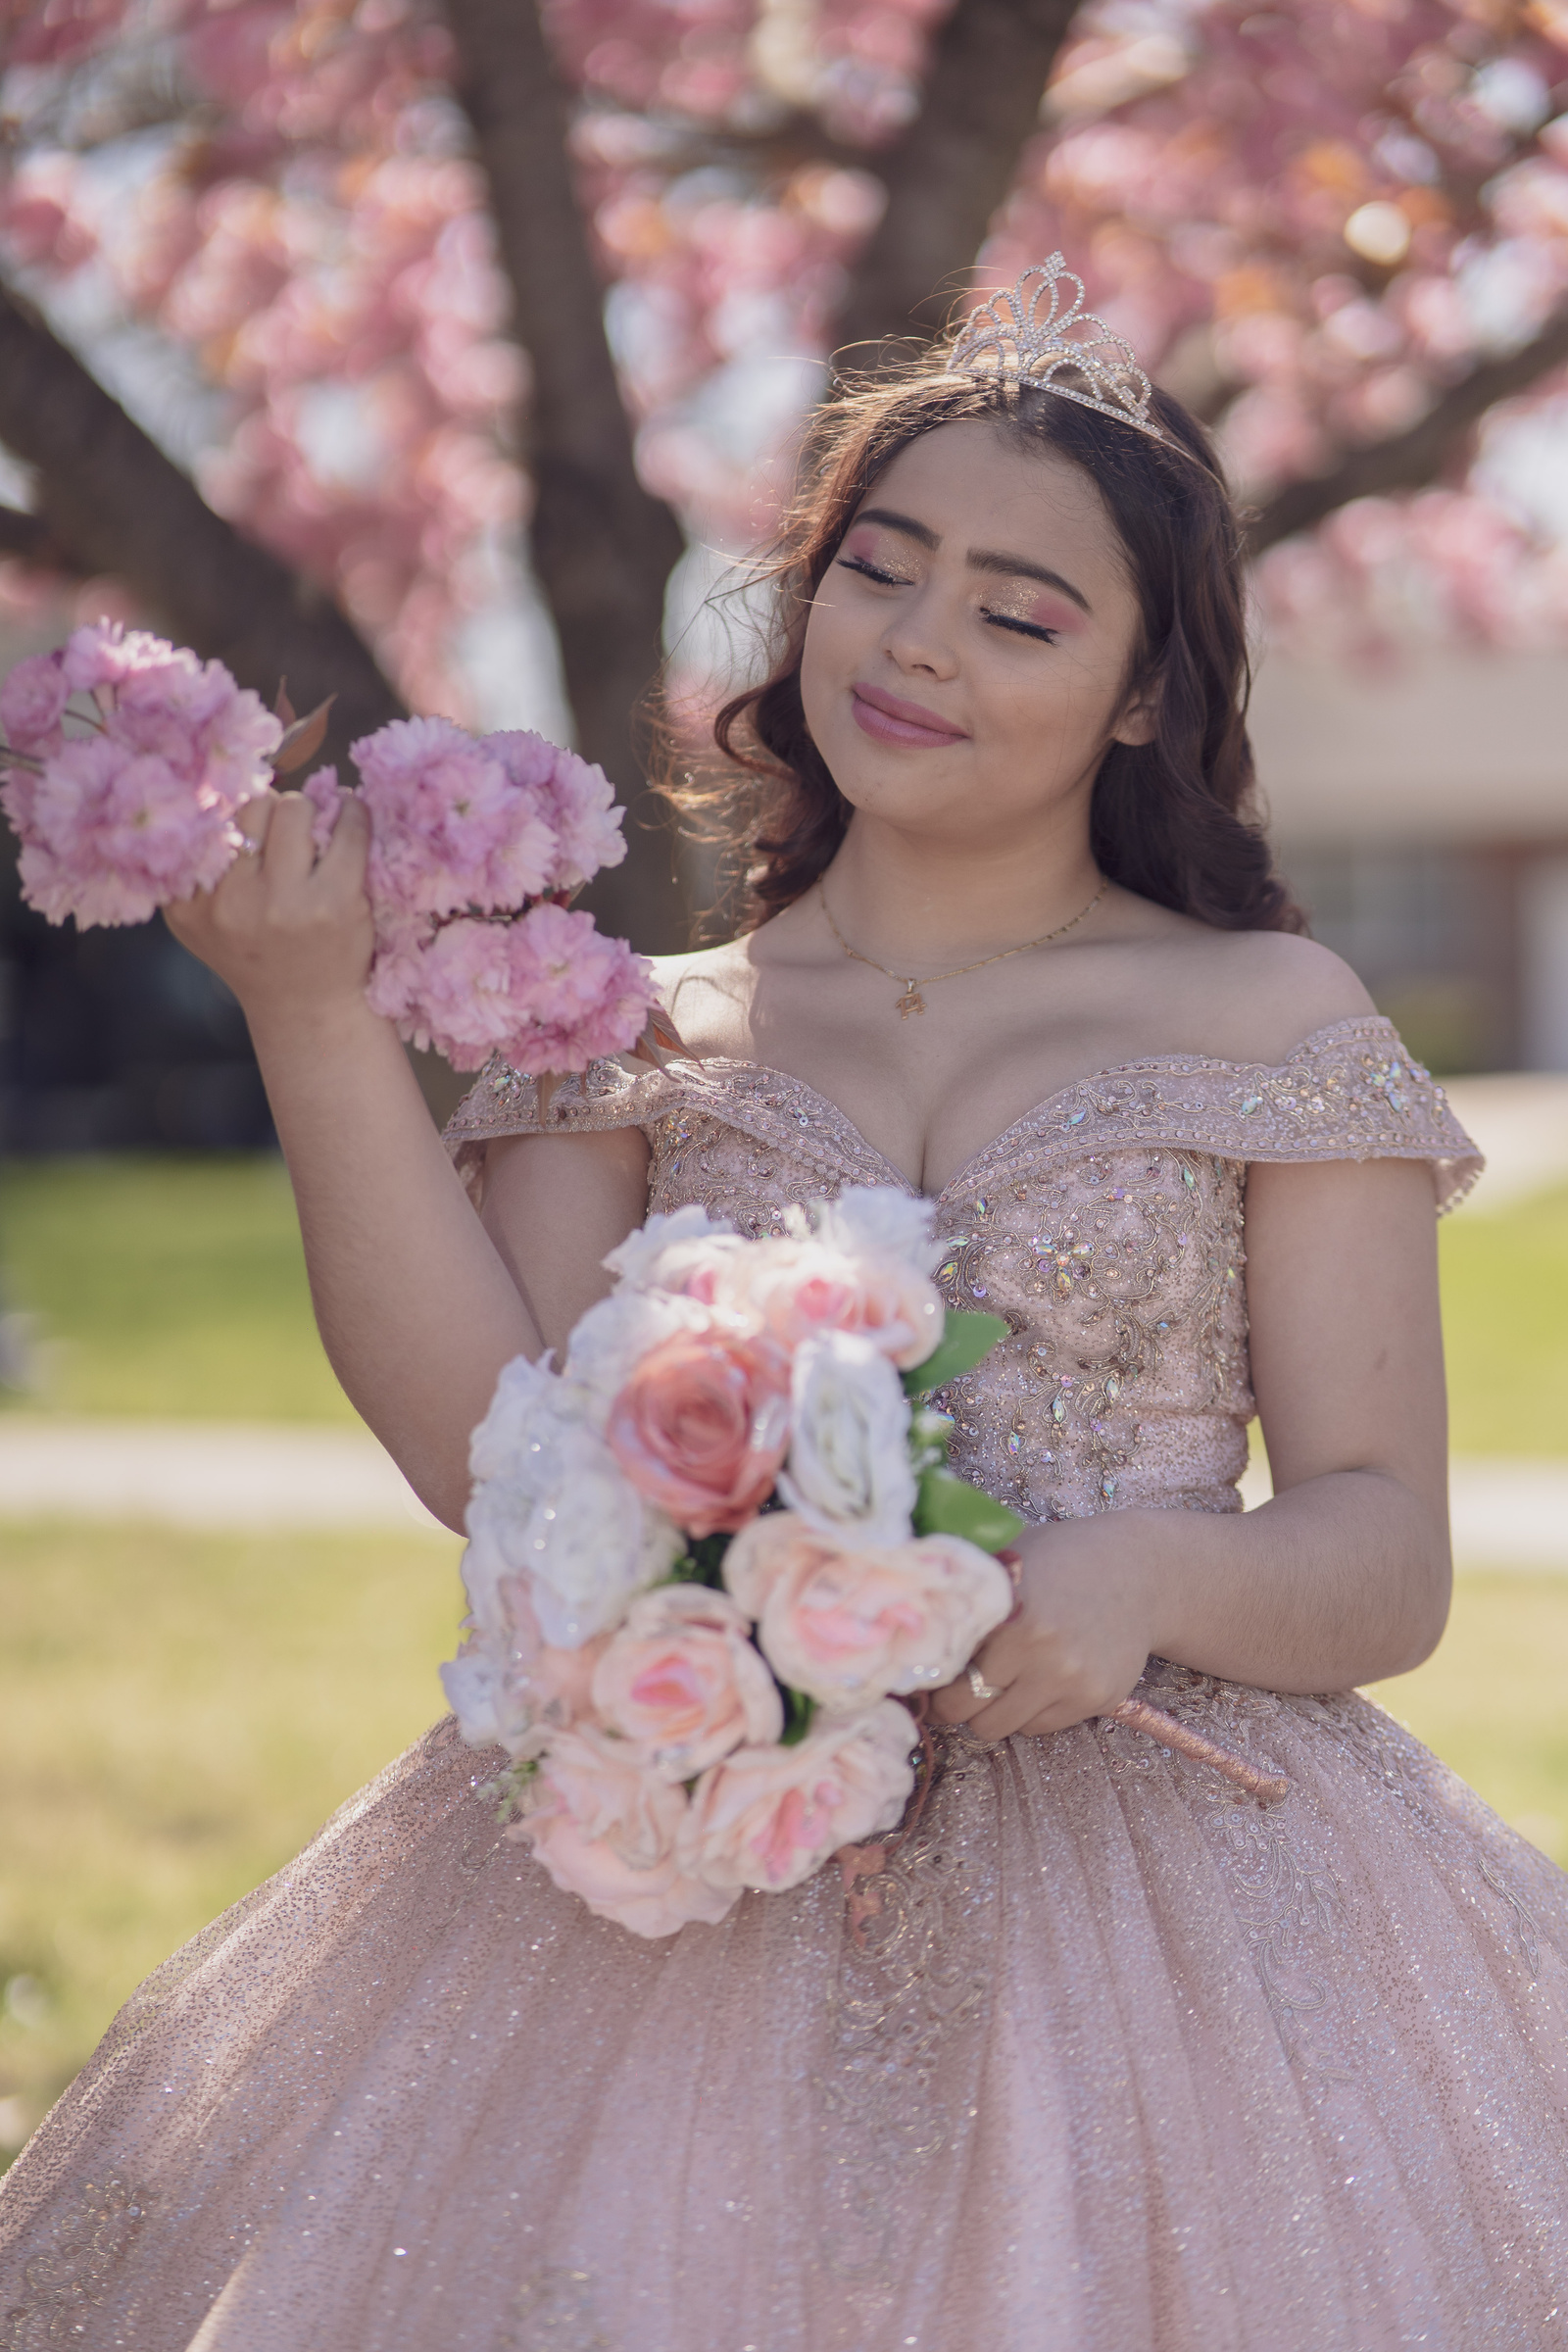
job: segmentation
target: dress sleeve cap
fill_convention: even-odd
[[[444,1144],[476,1207],[482,1201],[484,1161],[488,1144],[505,1138],[537,1134],[565,1135],[645,1126],[668,1108],[673,1091],[665,1072],[658,1068],[635,1069],[613,1057],[592,1060],[583,1071],[561,1078],[552,1090],[546,1114],[541,1117],[538,1081],[516,1070],[498,1054],[491,1059],[451,1117],[443,1133]]]

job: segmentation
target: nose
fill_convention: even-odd
[[[914,593],[900,599],[884,636],[884,647],[900,671],[948,681],[956,676],[958,667],[951,616],[945,612],[943,601],[934,583],[927,583]]]

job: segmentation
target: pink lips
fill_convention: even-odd
[[[910,748],[938,748],[965,739],[964,731],[944,723],[932,711],[860,683],[852,688],[852,710],[858,727],[875,740]]]

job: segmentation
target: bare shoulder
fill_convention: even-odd
[[[1193,993],[1202,1004],[1202,1028],[1211,1041],[1209,1051],[1225,1058],[1267,1065],[1280,1063],[1306,1039],[1339,1022],[1376,1015],[1377,1009],[1363,983],[1347,962],[1317,942],[1283,932],[1227,933],[1204,929],[1189,946]]]
[[[1143,1027],[1158,1028],[1164,1051],[1199,1054],[1230,1061],[1275,1066],[1319,1031],[1340,1022],[1375,1015],[1376,1008],[1362,982],[1344,960],[1316,942],[1285,932],[1220,930],[1169,910],[1135,902],[1120,946],[1127,957],[1118,994]]]
[[[662,1007],[685,1044],[698,1054],[723,1054],[738,1051],[748,1034],[747,1019],[756,977],[748,938],[743,937],[712,948],[653,958],[655,986]]]

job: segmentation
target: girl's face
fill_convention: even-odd
[[[1115,529],[1089,475],[1049,448],[1020,449],[983,419],[941,425],[902,450],[861,504],[811,605],[800,675],[807,723],[841,792],[857,808],[909,830],[977,845],[988,837],[1008,838],[1087,793],[1109,743],[1148,741],[1153,716],[1144,705],[1124,706],[1124,684],[1140,629],[1140,607]]]

